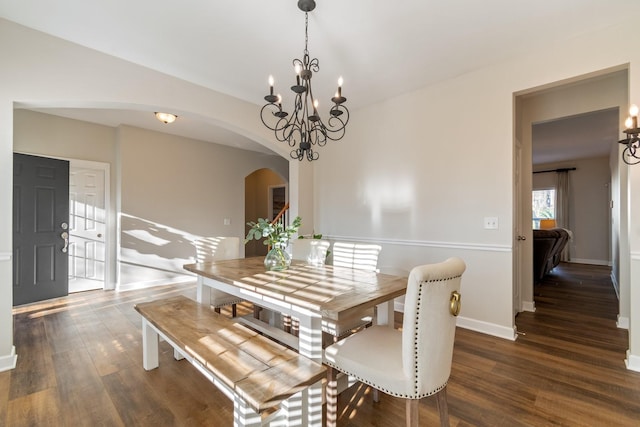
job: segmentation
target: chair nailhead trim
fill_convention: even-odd
[[[425,397],[431,396],[437,393],[443,389],[447,386],[448,382],[433,390],[420,394],[404,394],[393,392],[371,382],[341,368],[325,361],[326,365],[355,378],[357,380],[372,387],[389,395],[396,397],[408,399],[421,399]]]
[[[426,283],[447,282],[462,276],[460,275],[447,278],[423,281],[419,284],[418,293],[418,299],[416,309],[416,316],[414,340],[413,346],[414,348],[414,361],[415,371],[414,392],[416,396],[418,394],[420,373],[421,369],[418,356],[419,350],[418,345],[419,325],[420,313],[423,295],[423,287]],[[438,390],[429,393],[427,396],[441,390],[443,388],[439,388]]]

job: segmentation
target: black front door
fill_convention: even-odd
[[[13,306],[68,295],[68,257],[69,185],[69,161],[19,154],[14,155],[13,222]]]

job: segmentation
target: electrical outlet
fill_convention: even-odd
[[[498,217],[485,217],[484,220],[484,228],[487,229],[498,229]]]
[[[224,218],[223,223],[226,227],[227,226],[231,224],[231,222],[230,218]]]

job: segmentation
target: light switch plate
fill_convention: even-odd
[[[498,223],[498,217],[485,217],[484,220],[484,228],[487,229],[497,229],[499,228]]]

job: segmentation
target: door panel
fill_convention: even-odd
[[[94,289],[103,289],[105,285],[105,268],[106,256],[105,245],[106,227],[105,170],[71,167],[70,178],[70,232],[71,236],[70,245],[69,284],[70,292],[75,292]]]
[[[68,258],[67,254],[68,234],[65,240],[64,235],[67,231],[69,216],[68,194],[69,176],[69,162],[65,161],[21,154],[14,154],[13,231],[13,278],[13,304],[17,305],[68,295]]]

